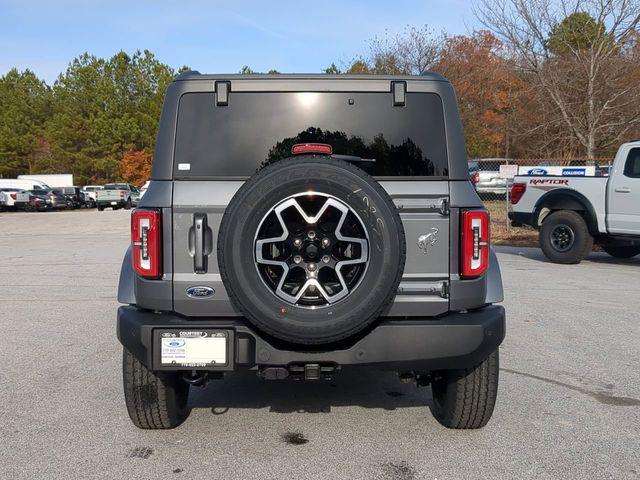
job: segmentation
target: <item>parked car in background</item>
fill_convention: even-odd
[[[12,210],[17,210],[24,209],[28,208],[29,204],[29,196],[28,192],[18,188],[0,188],[0,192],[2,192],[2,205],[3,209]]]
[[[99,190],[97,193],[97,207],[100,212],[105,208],[112,207],[113,211],[121,208],[129,209],[133,206],[136,206],[140,197],[140,191],[137,186],[125,183],[111,183],[104,186],[103,190]]]
[[[88,206],[84,193],[82,193],[81,188],[77,186],[73,186],[69,187],[62,187],[59,189],[63,194],[66,198],[70,208],[76,209],[80,208],[84,208]]]
[[[478,172],[478,162],[474,161],[469,161],[468,164],[468,171],[470,180],[475,183],[475,181],[477,181],[476,175]]]
[[[81,189],[85,196],[85,198],[89,203],[89,201],[93,202],[93,207],[95,207],[97,200],[97,192],[105,187],[99,185],[86,185]]]
[[[493,158],[489,159],[478,159],[469,163],[470,167],[473,163],[475,166],[475,170],[471,177],[472,182],[481,198],[485,199],[491,196],[506,196],[507,190],[507,180],[500,177],[499,166],[510,162],[510,159],[498,158]],[[471,175],[471,167],[470,172]]]
[[[51,204],[52,202],[49,196],[48,191],[40,190],[30,190],[28,192],[30,196],[30,202],[34,208],[39,211],[45,211],[51,208]]]
[[[11,188],[25,190],[50,190],[52,187],[42,181],[30,179],[0,179],[0,188]]]
[[[48,209],[64,209],[68,208],[68,203],[67,199],[63,193],[58,189],[51,189],[47,190],[32,190],[29,192],[31,195],[38,196],[45,199],[46,204]]]
[[[500,165],[506,165],[512,161],[507,158],[479,158],[469,162],[469,175],[473,184],[481,198],[486,200],[487,198],[491,199],[492,196],[504,197],[507,193],[507,180],[500,177]]]
[[[578,263],[590,253],[594,243],[600,244],[605,252],[616,258],[629,258],[640,254],[640,141],[623,144],[619,149],[608,177],[578,177],[529,175],[515,177],[511,193],[512,211],[509,216],[514,226],[529,225],[539,230],[541,248],[546,256],[555,263]]]
[[[18,179],[21,180],[35,181],[47,184],[51,188],[58,188],[62,187],[73,186],[74,184],[73,174],[27,174],[25,175],[18,175]]]

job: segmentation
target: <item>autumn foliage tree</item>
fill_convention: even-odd
[[[447,36],[424,26],[420,28],[408,27],[399,35],[373,39],[370,43],[369,55],[354,59],[345,72],[351,74],[422,74],[429,70],[441,73],[452,82],[457,92],[469,155],[473,157],[502,156],[510,154],[514,113],[513,108],[518,96],[523,94],[523,84],[513,70],[513,66],[505,57],[502,43],[488,31],[475,32],[470,36]]]
[[[140,186],[151,177],[151,168],[152,156],[149,152],[142,150],[144,151],[129,151],[125,152],[119,163],[119,176],[122,180],[132,184]]]
[[[480,21],[508,45],[519,72],[543,96],[539,96],[538,108],[545,111],[549,122],[561,128],[576,150],[590,159],[617,146],[620,142],[638,135],[640,128],[640,85],[637,78],[638,67],[634,53],[637,44],[640,21],[640,0],[480,0],[476,14]]]
[[[464,126],[468,153],[471,157],[508,156],[510,152],[510,132],[512,119],[511,108],[517,95],[523,91],[523,84],[514,73],[512,67],[502,54],[503,44],[488,31],[479,31],[470,36],[454,36],[446,39],[438,60],[433,69],[443,75],[451,81],[457,93],[462,120]]]

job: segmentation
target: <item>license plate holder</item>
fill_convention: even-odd
[[[209,328],[184,328],[180,329],[154,329],[154,368],[158,370],[233,370],[234,351],[233,330]]]

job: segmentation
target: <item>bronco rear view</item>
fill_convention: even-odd
[[[118,337],[124,347],[123,374],[126,405],[133,424],[144,429],[175,428],[189,416],[189,389],[246,369],[267,380],[299,379],[324,382],[346,369],[366,366],[399,373],[399,379],[430,387],[434,400],[424,399],[440,424],[452,428],[480,428],[492,415],[498,387],[498,347],[505,336],[505,314],[502,305],[502,285],[498,263],[489,245],[489,217],[469,180],[464,140],[453,87],[436,73],[418,77],[305,75],[242,76],[185,73],[176,78],[166,92],[149,187],[131,218],[132,242],[123,261],[118,296]]]

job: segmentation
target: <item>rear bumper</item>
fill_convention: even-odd
[[[274,345],[254,330],[247,322],[240,318],[213,318],[192,320],[170,313],[155,313],[140,310],[131,306],[122,306],[118,309],[117,328],[118,338],[125,348],[150,369],[158,370],[154,330],[177,328],[181,330],[211,328],[231,331],[233,342],[229,349],[231,362],[226,366],[215,369],[229,371],[248,368],[313,363],[341,366],[376,366],[385,370],[413,370],[424,371],[470,367],[479,363],[500,345],[505,335],[505,311],[501,305],[492,305],[466,313],[453,313],[437,318],[414,318],[410,320],[394,320],[384,319],[379,325],[353,345],[333,350],[308,352],[283,349]]]
[[[106,201],[102,200],[96,202],[98,206],[108,207],[112,207],[114,206],[119,207],[123,207],[126,205],[126,201],[122,199],[118,199],[120,200],[110,200]]]
[[[478,193],[487,194],[494,194],[503,195],[507,193],[507,187],[503,185],[504,186],[490,186],[476,185],[476,190]]]

